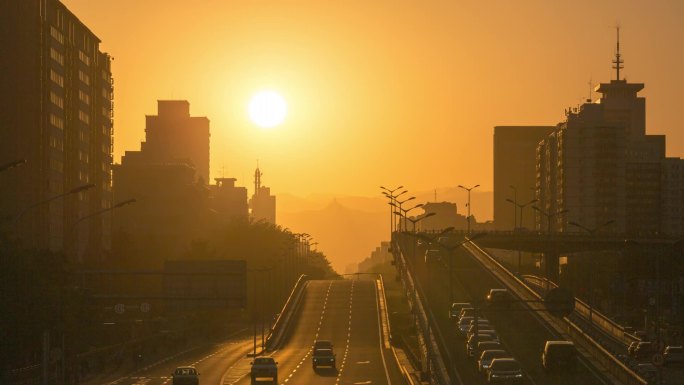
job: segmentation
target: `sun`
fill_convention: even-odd
[[[262,128],[272,128],[282,123],[287,115],[287,105],[283,97],[276,92],[269,90],[257,92],[250,100],[248,110],[250,118],[256,125]]]

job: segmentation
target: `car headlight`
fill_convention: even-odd
[[[519,373],[514,376],[517,378],[522,378],[523,376],[523,374],[521,373]]]
[[[496,378],[500,377],[500,375],[493,373],[492,372],[491,377]]]

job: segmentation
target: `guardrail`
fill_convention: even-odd
[[[588,304],[581,300],[576,298],[575,301],[575,313],[587,322],[592,324],[625,348],[631,343],[640,340],[639,338],[626,332],[623,326],[617,323],[602,313],[590,308]],[[552,288],[558,287],[556,284],[544,278],[531,275],[522,275],[523,280],[543,289],[548,285]]]
[[[391,250],[398,250],[398,257],[403,267],[402,271],[402,275],[406,290],[409,294],[409,302],[416,317],[417,321],[417,325],[420,331],[420,336],[429,336],[425,342],[430,364],[430,372],[433,378],[438,384],[450,385],[461,381],[452,382],[444,359],[442,355],[445,351],[447,355],[446,343],[439,329],[429,308],[423,304],[425,297],[420,283],[415,281],[410,273],[409,269],[400,246],[395,243]]]
[[[541,304],[527,303],[526,305],[537,310],[541,310],[538,314],[560,334],[566,334],[574,341],[583,348],[597,361],[602,365],[606,372],[610,373],[622,385],[648,385],[648,383],[606,350],[591,337],[585,333],[567,317],[561,320],[550,315],[542,309]],[[496,269],[503,277],[496,275],[509,289],[523,299],[531,299],[542,300],[541,296],[489,254],[474,243],[474,242],[463,244],[485,268]],[[490,267],[481,258],[477,257],[476,253],[485,258]]]
[[[279,345],[283,334],[286,329],[290,319],[297,307],[301,298],[301,293],[303,292],[303,288],[308,281],[308,276],[303,274],[298,279],[293,288],[279,315],[271,328],[266,338],[266,345],[267,349],[273,349]]]
[[[382,274],[378,274],[379,278],[378,288],[379,294],[378,292],[379,299],[381,302],[381,316],[383,320],[384,325],[386,328],[387,334],[386,338],[389,340],[385,341],[389,344],[392,340],[391,329],[388,312],[387,303],[384,286],[384,279]],[[402,374],[402,375],[409,385],[414,385],[414,382],[410,374],[406,368],[400,362],[398,358],[394,347],[390,345],[389,347],[391,350],[394,358]]]

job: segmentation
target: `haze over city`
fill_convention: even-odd
[[[668,135],[667,156],[684,156],[684,135],[673,100],[678,98],[684,82],[675,72],[684,65],[684,29],[681,25],[684,4],[676,1],[625,2],[621,1],[578,1],[570,5],[560,2],[354,1],[342,3],[311,1],[246,2],[236,1],[167,1],[163,3],[131,0],[65,0],[65,4],[102,39],[102,50],[111,54],[116,96],[114,157],[117,161],[125,150],[135,148],[144,136],[144,116],[155,114],[157,99],[189,99],[193,116],[207,116],[211,122],[211,177],[234,176],[241,185],[250,185],[257,159],[273,192],[305,196],[315,194],[378,196],[378,184],[403,184],[417,192],[465,184],[480,184],[485,191],[492,191],[492,128],[497,125],[554,125],[563,119],[564,109],[576,106],[589,96],[589,82],[604,82],[613,77],[611,62],[615,49],[615,26],[620,23],[626,79],[646,83],[643,93],[648,99],[648,133]],[[258,129],[249,118],[246,108],[251,96],[261,89],[276,89],[288,103],[288,115],[281,126],[268,130]]]
[[[217,0],[0,0],[0,385],[291,385],[295,384],[480,385],[684,385],[684,135],[679,110],[684,78],[684,1],[578,1],[567,3],[536,0],[475,2],[447,0],[255,1]]]

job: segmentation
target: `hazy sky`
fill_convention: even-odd
[[[102,41],[101,48],[112,55],[115,84],[115,160],[127,150],[137,150],[144,135],[144,115],[155,115],[157,99],[187,99],[195,116],[207,116],[211,122],[211,175],[238,177],[238,184],[250,186],[257,158],[264,173],[263,181],[275,191],[302,195],[319,192],[366,195],[377,194],[379,184],[402,184],[413,190],[429,190],[435,187],[481,184],[483,189],[492,189],[492,134],[494,125],[555,124],[563,118],[564,107],[575,106],[589,95],[589,80],[605,82],[614,77],[611,65],[615,47],[615,24],[620,23],[627,80],[646,84],[648,134],[667,134],[667,156],[684,156],[684,136],[680,111],[684,77],[679,73],[684,67],[684,1],[553,1],[363,0],[359,1],[155,0],[62,0]],[[289,114],[284,124],[270,131],[261,130],[248,120],[247,104],[252,93],[265,88],[278,90],[289,103]]]

